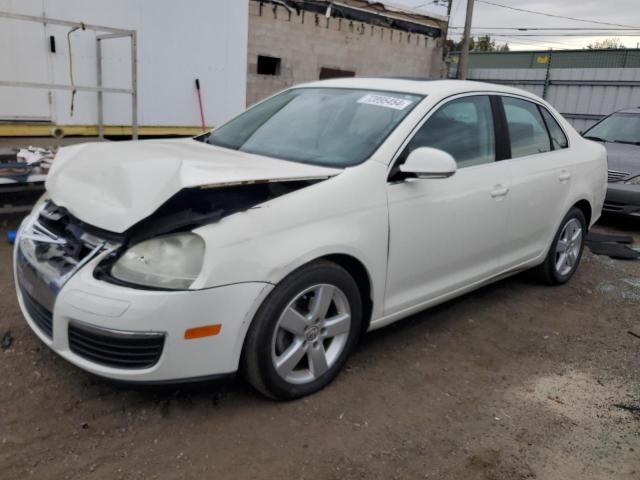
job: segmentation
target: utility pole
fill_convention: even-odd
[[[444,61],[448,55],[447,40],[448,40],[449,28],[451,20],[451,16],[452,6],[453,0],[447,0],[447,24],[444,33],[443,57]]]
[[[469,51],[470,45],[470,39],[474,2],[476,0],[467,0],[466,14],[463,38],[463,46],[458,71],[458,77],[461,79],[466,79],[468,74]]]
[[[452,6],[453,0],[447,0],[447,26],[445,30],[445,34],[444,36],[445,44],[448,37],[448,33],[449,27],[451,20],[451,16]]]

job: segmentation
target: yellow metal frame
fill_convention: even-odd
[[[40,124],[29,124],[25,123],[13,124],[7,124],[0,124],[0,137],[43,137],[52,136],[52,129],[62,129],[65,136],[98,136],[98,125],[62,125]],[[140,136],[195,136],[204,132],[200,127],[192,126],[141,126],[137,128]],[[104,134],[107,136],[132,136],[132,126],[113,125],[111,126],[104,126]]]

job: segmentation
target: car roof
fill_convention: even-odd
[[[523,90],[507,86],[488,83],[463,80],[426,80],[422,78],[398,77],[374,77],[370,78],[360,77],[352,77],[318,81],[295,86],[298,87],[350,88],[400,92],[404,93],[442,97],[468,92],[481,92],[515,94],[528,97],[533,99],[540,100],[538,96]]]

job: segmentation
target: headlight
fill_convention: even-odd
[[[640,185],[640,175],[639,175],[623,182],[627,185]]]
[[[204,241],[197,235],[190,233],[184,233],[165,236],[142,242],[130,248],[115,263],[111,269],[111,275],[117,279],[126,282],[144,286],[171,289],[188,289],[193,283],[201,271],[205,251]]]

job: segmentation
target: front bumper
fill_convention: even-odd
[[[608,186],[603,211],[607,212],[640,217],[640,186],[636,185],[627,185],[623,183],[609,183]]]
[[[117,381],[143,383],[170,382],[231,373],[237,370],[245,334],[257,309],[272,288],[270,284],[255,282],[235,284],[202,290],[172,292],[134,289],[110,284],[93,278],[93,270],[106,253],[99,254],[61,284],[25,273],[33,273],[28,259],[21,255],[19,235],[14,252],[14,274],[19,305],[28,324],[40,339],[54,351],[73,364],[91,373]],[[193,340],[184,340],[186,329],[219,323],[222,327],[218,335]],[[130,361],[132,355],[143,355],[153,351],[157,353],[156,359],[146,356],[147,362]],[[130,354],[125,360],[113,361],[109,349]],[[50,330],[43,326],[43,315],[46,324],[47,313],[50,320]],[[80,347],[91,346],[89,353]],[[89,336],[78,336],[78,331]]]

